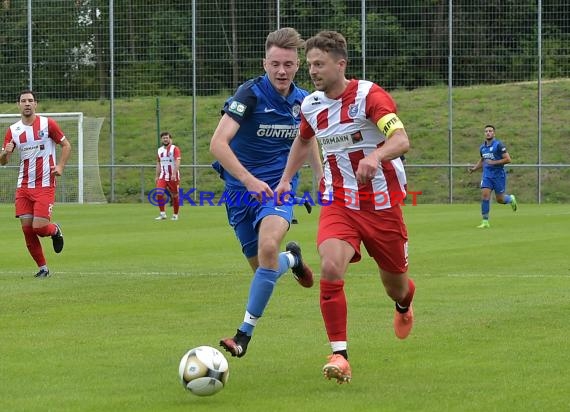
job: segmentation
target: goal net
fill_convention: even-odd
[[[66,165],[63,175],[57,178],[56,203],[106,203],[107,201],[103,193],[99,170],[98,155],[99,137],[104,118],[96,118],[86,117],[80,112],[70,112],[68,113],[39,113],[40,115],[50,117],[56,120],[72,145],[72,151],[71,156]],[[6,166],[0,167],[0,203],[13,203],[15,191],[19,168],[19,155],[16,150]],[[2,144],[7,127],[21,119],[19,114],[0,114],[0,125]],[[56,151],[56,157],[59,158],[61,152],[59,145]]]

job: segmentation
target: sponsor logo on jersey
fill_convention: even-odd
[[[349,133],[345,134],[319,138],[320,143],[327,149],[335,149],[347,147],[360,142],[363,140],[362,133],[358,131],[354,133]]]
[[[32,150],[36,150],[40,147],[36,144],[31,144],[33,145],[29,145],[21,146],[20,149],[21,152],[26,152]]]
[[[292,125],[286,125],[264,124],[260,124],[257,133],[258,137],[283,138],[288,139],[293,139],[297,136],[298,132],[298,126]]]
[[[362,141],[363,139],[362,135],[360,131],[357,131],[351,135],[353,143],[358,143]]]
[[[245,113],[246,109],[246,105],[235,100],[228,106],[228,111],[235,114],[239,116],[243,116]]]

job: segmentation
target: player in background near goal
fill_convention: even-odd
[[[500,140],[496,139],[495,134],[495,127],[489,124],[485,126],[485,140],[481,145],[479,150],[480,154],[480,160],[473,166],[468,169],[469,174],[481,168],[483,169],[482,178],[480,185],[481,191],[481,205],[482,221],[478,228],[490,228],[489,217],[491,192],[494,190],[496,201],[501,204],[510,204],[513,211],[516,211],[518,207],[515,195],[510,195],[506,194],[506,187],[507,177],[504,165],[511,163],[511,158],[506,148]]]
[[[312,270],[303,262],[299,245],[290,241],[286,246],[286,252],[280,252],[281,244],[289,228],[293,213],[293,205],[276,206],[273,191],[280,179],[293,141],[298,132],[301,102],[308,93],[292,83],[299,68],[298,50],[304,43],[297,31],[291,28],[283,28],[269,34],[266,39],[263,63],[265,75],[248,81],[241,85],[232,97],[225,102],[222,117],[211,139],[210,150],[217,160],[213,165],[225,182],[226,205],[228,220],[242,246],[242,251],[254,272],[250,287],[244,319],[235,336],[221,339],[220,345],[234,356],[240,357],[244,356],[256,325],[268,304],[278,279],[290,268],[301,286],[310,288],[313,284]],[[311,165],[320,175],[322,168],[318,152],[315,144]],[[298,176],[291,176],[291,185],[296,188]]]
[[[413,324],[412,300],[415,292],[414,282],[408,277],[408,237],[400,205],[405,192],[406,178],[401,156],[409,150],[409,141],[403,125],[397,115],[396,104],[386,91],[374,83],[363,80],[348,80],[345,75],[348,60],[346,39],[336,31],[323,31],[306,41],[305,52],[311,78],[317,90],[305,98],[301,108],[300,135],[294,141],[283,176],[276,190],[279,194],[291,191],[290,179],[298,170],[315,140],[319,141],[323,150],[324,164],[324,178],[320,191],[327,206],[321,207],[317,238],[318,251],[320,255],[320,308],[332,352],[323,368],[324,377],[342,383],[351,381],[351,368],[348,362],[347,313],[347,302],[345,294],[345,275],[349,264],[361,260],[360,246],[362,242],[368,253],[377,263],[383,285],[388,296],[394,301],[395,311],[393,323],[396,337],[403,339],[409,335]]]
[[[34,93],[30,90],[25,90],[19,94],[17,103],[21,116],[21,120],[13,124],[7,129],[0,156],[0,165],[6,165],[12,152],[17,148],[20,154],[20,165],[15,198],[15,207],[16,217],[20,219],[22,229],[29,252],[39,269],[35,277],[42,278],[48,277],[50,273],[39,238],[51,236],[54,250],[57,254],[62,251],[64,244],[63,234],[59,225],[50,221],[55,200],[56,176],[61,176],[71,153],[71,145],[55,120],[44,116],[36,115],[36,110],[38,102]],[[62,146],[60,160],[56,163],[56,144]]]
[[[158,147],[155,183],[157,188],[169,192],[172,201],[173,213],[171,220],[175,221],[178,220],[179,206],[179,194],[181,153],[180,148],[173,144],[171,133],[164,131],[160,135],[162,147]],[[164,195],[160,193],[157,196],[157,202],[159,206],[160,214],[154,220],[163,220],[167,219],[165,208],[168,201]]]

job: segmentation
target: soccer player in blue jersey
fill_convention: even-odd
[[[254,272],[250,287],[244,319],[235,336],[221,339],[219,344],[233,356],[244,357],[255,327],[268,303],[278,279],[290,268],[300,285],[307,288],[313,286],[313,275],[311,269],[303,262],[299,245],[295,242],[288,242],[285,252],[280,252],[280,246],[290,226],[293,214],[293,204],[278,205],[275,201],[273,191],[279,182],[285,167],[292,142],[298,133],[301,103],[308,92],[296,86],[293,81],[300,65],[297,50],[305,44],[297,31],[292,28],[282,28],[267,35],[265,46],[264,75],[247,81],[238,87],[234,95],[225,102],[220,121],[211,139],[210,150],[217,160],[213,166],[225,182],[225,197],[228,220],[242,246],[242,251]],[[322,175],[322,167],[316,143],[309,160],[318,178]],[[297,187],[298,175],[291,180],[292,191]]]
[[[507,176],[503,166],[511,162],[510,156],[506,148],[500,140],[496,139],[495,134],[495,127],[489,124],[485,126],[485,141],[480,147],[480,158],[476,165],[468,169],[470,174],[481,168],[483,169],[481,184],[481,203],[482,221],[478,228],[489,228],[490,197],[493,190],[495,194],[496,201],[501,204],[510,204],[513,211],[517,211],[517,201],[515,195],[506,194],[506,188]]]

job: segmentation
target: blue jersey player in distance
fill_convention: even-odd
[[[480,147],[480,160],[473,166],[468,169],[470,174],[481,168],[483,169],[482,178],[480,186],[481,190],[481,205],[482,221],[478,228],[490,228],[489,219],[491,193],[494,191],[496,200],[499,204],[510,204],[513,211],[517,211],[517,201],[515,195],[506,194],[507,174],[503,166],[511,162],[511,158],[506,148],[502,142],[495,137],[495,127],[489,124],[485,126],[485,140]]]
[[[217,161],[213,165],[225,182],[226,205],[228,220],[241,244],[242,251],[255,274],[251,282],[244,319],[235,336],[221,339],[219,344],[233,356],[244,357],[255,327],[268,303],[278,279],[290,268],[298,282],[304,287],[310,287],[314,284],[312,270],[303,262],[299,245],[295,242],[289,242],[286,246],[286,252],[280,252],[281,244],[289,228],[293,215],[293,205],[277,205],[273,200],[273,191],[279,183],[285,167],[291,146],[298,133],[301,103],[308,92],[292,83],[299,68],[298,48],[303,47],[305,43],[294,28],[282,28],[267,35],[265,46],[264,75],[247,81],[238,87],[234,95],[225,102],[220,121],[211,139],[210,150]],[[322,176],[322,166],[316,142],[309,160],[318,179]],[[295,176],[291,184],[294,192],[299,176]]]

